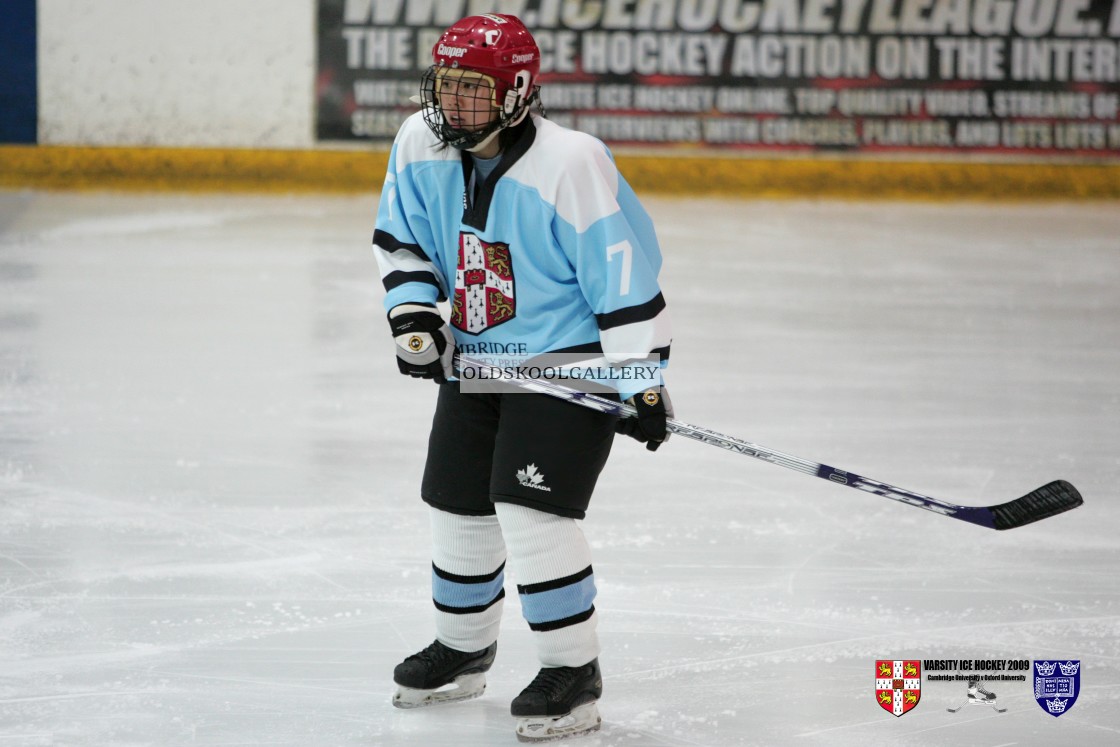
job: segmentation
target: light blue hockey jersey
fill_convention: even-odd
[[[417,112],[402,125],[393,146],[377,216],[373,243],[386,292],[385,309],[404,303],[451,302],[450,323],[458,348],[469,355],[488,354],[599,353],[612,363],[652,354],[668,361],[670,329],[666,305],[657,281],[662,259],[652,221],[618,170],[607,147],[595,138],[535,116],[518,126],[517,141],[505,148],[496,170],[470,195],[466,194],[474,164],[469,156],[441,146]]]

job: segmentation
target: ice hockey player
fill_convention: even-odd
[[[601,141],[546,120],[539,98],[540,51],[529,30],[513,15],[485,14],[464,18],[445,31],[433,48],[434,63],[421,80],[421,110],[404,122],[394,142],[377,216],[374,243],[386,294],[385,301],[401,374],[436,380],[439,386],[421,489],[431,520],[436,641],[396,666],[394,705],[407,709],[480,696],[495,656],[503,605],[507,552],[524,616],[536,643],[539,673],[510,705],[520,740],[534,742],[587,733],[601,726],[597,703],[602,693],[594,577],[589,546],[579,526],[617,431],[633,437],[654,451],[666,438],[671,406],[660,380],[617,395],[632,400],[639,416],[623,420],[539,394],[470,391],[453,377],[455,349],[468,354],[496,350],[587,355],[613,362],[645,354],[667,362],[670,342],[668,315],[658,281],[661,257],[652,222]],[[436,304],[450,299],[449,324]]]

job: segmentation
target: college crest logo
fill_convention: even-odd
[[[920,701],[921,677],[921,660],[876,660],[875,665],[875,692],[876,700],[880,707],[898,717],[912,710]]]
[[[1034,697],[1041,707],[1052,716],[1059,717],[1074,705],[1080,690],[1080,661],[1034,660]]]
[[[458,264],[451,311],[451,322],[454,327],[470,334],[480,334],[486,330],[514,318],[516,310],[512,261],[508,244],[499,243],[487,244],[472,233],[460,233]]]

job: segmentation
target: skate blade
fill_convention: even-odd
[[[398,708],[407,709],[417,708],[472,699],[479,697],[484,693],[486,685],[484,673],[475,673],[460,676],[451,683],[435,690],[416,689],[403,686],[399,686],[392,699],[392,705]]]
[[[545,742],[583,735],[600,730],[602,721],[595,701],[574,708],[568,715],[556,717],[525,717],[518,720],[516,734],[519,741],[527,743]]]

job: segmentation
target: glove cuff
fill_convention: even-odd
[[[444,326],[444,321],[435,306],[431,306],[419,304],[402,304],[395,307],[388,312],[388,321],[394,337],[406,334],[420,332],[434,332]]]
[[[433,305],[424,303],[404,303],[393,307],[387,314],[387,318],[391,320],[408,313],[422,313],[426,312],[437,313],[437,307]]]

